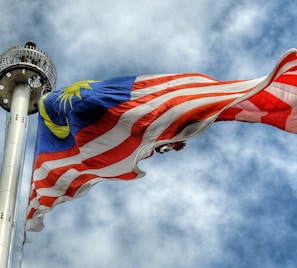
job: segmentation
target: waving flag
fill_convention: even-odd
[[[141,160],[151,156],[154,150],[162,153],[172,149],[181,149],[187,140],[197,136],[207,129],[213,122],[221,120],[237,120],[270,124],[286,131],[297,133],[297,61],[296,50],[292,49],[282,57],[270,75],[259,79],[221,82],[200,73],[187,74],[155,75],[114,78],[103,81],[85,81],[76,83],[68,87],[56,90],[42,97],[39,103],[39,127],[31,193],[27,221],[27,230],[38,231],[42,229],[44,214],[60,203],[83,195],[95,184],[105,179],[114,179],[129,180],[144,176],[144,172],[138,168],[137,163]]]

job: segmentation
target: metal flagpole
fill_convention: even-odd
[[[12,239],[14,231],[16,203],[19,183],[20,169],[23,159],[22,153],[26,140],[27,115],[37,112],[37,102],[42,94],[50,91],[55,87],[57,76],[55,67],[51,59],[44,52],[37,48],[33,41],[29,41],[23,46],[19,46],[9,49],[0,55],[0,104],[6,111],[10,112],[10,117],[4,151],[0,181],[0,268],[8,268],[11,260],[12,244]]]

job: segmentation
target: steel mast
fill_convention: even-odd
[[[37,48],[33,41],[29,41],[24,45],[13,47],[7,50],[0,55],[0,106],[10,113],[9,122],[7,126],[7,131],[0,180],[0,268],[8,268],[11,260],[12,244],[12,240],[15,223],[15,211],[21,166],[23,161],[23,157],[22,153],[26,142],[26,132],[28,115],[37,112],[37,104],[38,100],[43,93],[49,92],[55,87],[57,78],[56,69],[50,57],[41,50]]]

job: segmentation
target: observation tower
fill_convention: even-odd
[[[0,178],[0,268],[5,268],[9,267],[10,257],[12,249],[12,241],[15,223],[15,214],[20,174],[20,170],[23,160],[23,153],[26,142],[26,131],[28,123],[28,115],[38,112],[37,105],[38,101],[41,95],[50,91],[56,86],[57,76],[55,65],[49,56],[36,46],[35,42],[29,40],[25,45],[15,46],[3,52],[0,56],[0,106],[9,113],[9,118],[7,126],[2,166]]]

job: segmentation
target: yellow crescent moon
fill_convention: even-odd
[[[52,133],[56,136],[61,139],[65,139],[70,133],[70,129],[67,117],[66,118],[66,125],[59,125],[53,122],[49,115],[48,115],[46,110],[45,108],[44,101],[48,94],[52,94],[50,93],[44,95],[40,98],[39,107],[39,112],[41,117],[42,117],[45,124]],[[56,99],[61,101],[60,102],[60,108],[59,106],[60,110],[63,102],[64,110],[65,112],[66,110],[66,105],[68,101],[70,105],[71,110],[73,108],[72,105],[72,100],[73,96],[77,96],[79,99],[83,99],[82,98],[80,94],[80,90],[81,88],[85,89],[90,90],[92,89],[89,84],[91,82],[96,82],[93,80],[89,80],[87,81],[83,81],[75,83],[67,87],[61,91],[61,95]]]
[[[70,133],[70,128],[67,120],[67,124],[64,126],[58,125],[53,122],[47,113],[45,108],[44,101],[44,100],[48,94],[41,96],[41,98],[39,104],[39,112],[41,117],[42,117],[45,124],[52,133],[56,136],[61,139],[65,139]]]

